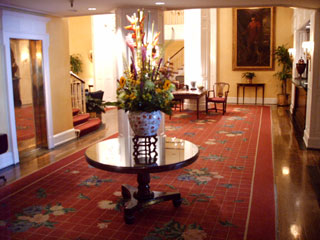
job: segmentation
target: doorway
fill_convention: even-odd
[[[44,147],[48,148],[47,137],[45,101],[44,88],[43,65],[43,61],[42,40],[15,39],[11,37],[10,42],[10,52],[12,76],[13,95],[14,101],[15,119],[18,148],[19,153]]]

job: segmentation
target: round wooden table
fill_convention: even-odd
[[[199,155],[199,148],[194,144],[186,140],[179,139],[174,137],[163,137],[156,136],[152,137],[127,138],[122,137],[106,140],[93,145],[86,150],[85,155],[87,162],[94,167],[104,170],[114,172],[132,174],[137,174],[138,187],[133,187],[127,184],[122,184],[122,195],[125,201],[124,210],[124,218],[126,223],[130,224],[134,222],[134,212],[142,208],[165,201],[172,200],[175,207],[179,207],[182,201],[180,193],[176,192],[174,193],[154,191],[150,191],[150,173],[160,172],[174,170],[187,166],[195,162]]]

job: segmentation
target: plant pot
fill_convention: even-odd
[[[136,137],[137,136],[142,136],[144,137],[149,136],[153,136],[157,134],[158,129],[160,125],[162,114],[161,116],[161,111],[155,111],[151,112],[129,112],[128,116],[130,125]]]
[[[252,84],[252,78],[246,78],[247,82],[247,83]]]
[[[288,94],[279,94],[277,95],[278,103],[277,105],[280,106],[286,106],[290,105],[288,103]]]
[[[97,116],[96,112],[89,112],[90,116],[90,118],[96,118],[96,114]]]
[[[300,76],[301,78],[303,73],[304,73],[306,66],[306,64],[304,63],[297,63],[296,65],[296,69]]]

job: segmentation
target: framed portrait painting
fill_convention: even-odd
[[[260,7],[258,8],[237,8],[233,9],[233,70],[273,70],[274,63],[273,62],[274,36],[274,7]]]

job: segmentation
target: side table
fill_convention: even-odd
[[[263,83],[237,83],[237,103],[238,105],[238,100],[240,87],[242,87],[243,91],[243,103],[244,105],[245,89],[247,87],[254,87],[255,89],[255,104],[257,104],[257,92],[259,87],[262,88],[262,105],[264,105],[264,94],[265,84]]]

